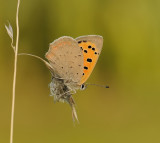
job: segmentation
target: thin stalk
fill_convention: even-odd
[[[17,31],[16,40],[15,52],[14,67],[13,83],[12,96],[12,101],[11,116],[11,121],[10,136],[10,143],[13,143],[13,134],[14,122],[14,118],[15,104],[15,93],[16,81],[17,67],[17,60],[18,50],[19,36],[19,19],[18,21],[19,10],[20,0],[18,0],[17,6],[16,19],[16,27]]]
[[[33,57],[38,59],[45,63],[45,64],[52,72],[52,66],[46,61],[40,57],[32,54],[24,53],[20,53],[17,55],[21,56],[19,55],[24,55]]]

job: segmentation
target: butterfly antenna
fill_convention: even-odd
[[[107,85],[103,85],[93,84],[87,83],[85,84],[86,86],[89,85],[97,86],[105,88],[109,88],[109,86]]]

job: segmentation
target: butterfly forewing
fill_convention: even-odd
[[[84,57],[83,61],[84,63],[83,71],[83,75],[81,79],[80,84],[82,84],[88,79],[94,68],[99,57],[100,53],[102,49],[103,43],[103,38],[102,36],[94,35],[90,35],[86,36],[83,36],[76,38],[77,43],[78,41],[79,48],[80,46],[83,52],[83,57]]]

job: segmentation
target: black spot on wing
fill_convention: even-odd
[[[84,65],[84,69],[88,70],[87,69],[89,68],[85,66]]]
[[[90,45],[88,47],[89,49],[92,48]]]
[[[92,62],[92,59],[88,58],[87,61],[88,62]]]
[[[95,48],[92,48],[93,51],[95,51]]]

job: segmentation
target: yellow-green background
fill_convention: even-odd
[[[66,35],[76,37],[83,35],[98,34],[104,36],[104,43],[103,50],[95,69],[88,81],[89,83],[106,84],[110,85],[109,89],[102,88],[91,86],[84,91],[79,91],[74,95],[77,105],[77,110],[80,124],[74,126],[71,115],[71,109],[67,104],[59,103],[53,104],[53,98],[49,96],[49,90],[48,86],[51,77],[49,71],[42,62],[31,57],[24,56],[18,57],[18,64],[16,94],[14,134],[14,143],[111,143],[160,143],[160,0],[61,0],[21,0],[19,20],[20,22],[20,33],[19,52],[31,53],[44,58],[50,42],[59,37]],[[10,45],[11,41],[6,33],[4,26],[9,20],[14,30],[14,37],[16,36],[15,17],[17,0],[0,0],[0,143],[9,143],[12,85],[14,55]]]

